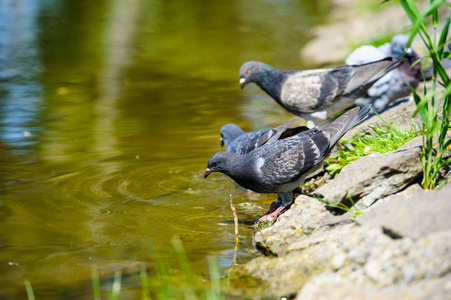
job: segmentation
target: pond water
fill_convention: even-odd
[[[164,261],[176,264],[172,240],[177,237],[182,241],[189,260],[199,274],[208,272],[208,257],[215,257],[223,274],[230,267],[234,253],[234,224],[229,202],[230,193],[235,203],[252,202],[263,207],[259,214],[263,214],[276,195],[250,196],[223,174],[211,174],[207,180],[203,178],[208,157],[220,150],[219,128],[226,123],[236,123],[247,131],[273,127],[293,118],[253,84],[240,91],[238,69],[246,60],[258,60],[283,68],[303,68],[297,53],[307,39],[308,30],[325,19],[329,10],[328,1],[293,0],[237,1],[86,0],[70,1],[46,0],[0,0],[0,270],[0,298],[25,298],[24,279],[29,280],[37,298],[83,298],[91,287],[91,271],[93,266],[115,265],[119,268],[139,262],[148,262],[156,250]],[[241,214],[239,261],[244,262],[252,256],[252,230],[249,224],[259,215]]]

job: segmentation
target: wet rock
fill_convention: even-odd
[[[420,163],[420,157],[422,138],[418,137],[408,142],[397,150],[384,154],[375,153],[361,158],[355,161],[349,165],[345,166],[337,178],[319,189],[314,193],[328,200],[335,202],[341,202],[349,206],[351,205],[349,197],[355,202],[361,200],[355,205],[359,208],[367,208],[378,199],[399,192],[414,182],[422,175],[422,167]]]
[[[256,203],[248,202],[244,202],[236,205],[236,207],[244,211],[249,212],[258,212],[264,209],[260,206],[255,204]]]
[[[239,272],[243,277],[243,274],[264,282],[264,288],[260,292],[260,297],[265,298],[272,298],[286,296],[295,296],[298,291],[312,275],[318,274],[328,269],[331,262],[334,256],[339,254],[338,249],[338,235],[336,235],[334,230],[328,227],[323,227],[315,234],[315,238],[306,238],[306,236],[300,235],[291,238],[292,243],[283,245],[273,245],[285,250],[278,253],[279,257],[273,257],[261,256],[249,262],[241,267]],[[346,226],[356,226],[353,224],[347,224]]]
[[[288,211],[281,215],[273,226],[259,231],[255,235],[256,248],[265,254],[275,256],[282,255],[287,252],[307,247],[302,241],[299,243],[292,240],[307,236],[312,233],[315,229],[326,226],[332,226],[344,222],[350,222],[354,218],[349,214],[345,214],[338,216],[332,215],[326,208],[324,203],[316,199],[301,194],[295,201],[295,202]],[[309,243],[313,241],[311,239]]]
[[[388,202],[379,204],[357,220],[359,224],[369,224],[375,226],[382,226],[386,232],[388,232],[394,236],[401,237],[407,236],[412,238],[417,239],[433,232],[445,230],[451,230],[451,185],[448,185],[439,190],[423,191],[418,193],[410,197],[399,197]]]

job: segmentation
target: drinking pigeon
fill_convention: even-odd
[[[265,144],[246,154],[239,154],[227,152],[218,152],[210,157],[204,177],[206,178],[211,172],[220,172],[225,174],[243,187],[259,193],[278,193],[277,201],[273,203],[267,213],[258,220],[261,221],[269,217],[276,218],[290,206],[294,200],[292,191],[304,182],[306,176],[320,168],[323,162],[329,155],[332,149],[342,136],[351,128],[362,120],[371,111],[371,104],[362,108],[356,107],[313,128],[290,137]]]
[[[264,129],[253,132],[245,132],[238,126],[232,123],[224,125],[220,130],[221,140],[221,146],[226,146],[226,151],[239,154],[244,154],[249,152],[256,148],[261,146],[269,142],[295,135],[296,134],[309,129],[304,126],[294,127],[296,128],[289,128],[293,123],[300,119],[294,119],[273,129]]]
[[[365,45],[358,48],[351,53],[346,60],[346,64],[353,65],[366,63],[377,60],[381,58],[389,56],[395,59],[402,57],[406,57],[404,61],[399,67],[392,70],[373,84],[367,91],[363,97],[356,100],[355,104],[361,106],[365,105],[369,103],[373,103],[373,110],[380,111],[389,104],[399,99],[410,96],[411,92],[410,86],[416,88],[419,82],[423,80],[423,76],[421,70],[421,62],[412,66],[420,57],[410,47],[406,49],[408,38],[406,35],[400,34],[393,37],[391,43],[387,43],[376,48],[370,45]]]
[[[343,66],[331,69],[306,70],[302,71],[282,71],[261,62],[251,61],[244,63],[241,67],[239,72],[241,88],[245,87],[249,82],[254,82],[284,108],[296,115],[300,116],[306,120],[308,127],[312,127],[316,124],[330,118],[353,105],[355,99],[362,97],[371,86],[375,82],[388,72],[398,66],[400,62],[388,57],[378,61],[356,66]]]

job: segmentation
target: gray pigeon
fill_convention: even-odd
[[[363,96],[371,85],[388,72],[401,63],[388,57],[379,61],[357,66],[343,66],[332,69],[325,69],[298,71],[282,71],[260,62],[254,61],[247,62],[242,65],[239,72],[241,88],[245,87],[249,82],[254,82],[284,108],[296,115],[300,116],[306,120],[308,127],[312,127],[318,123],[330,118],[354,104],[354,100]]]
[[[276,218],[290,206],[294,200],[292,191],[304,182],[307,175],[315,171],[321,167],[324,159],[328,157],[333,147],[346,132],[362,120],[371,111],[371,104],[362,108],[356,107],[323,123],[316,127],[293,136],[263,145],[246,154],[239,154],[227,152],[218,152],[210,157],[205,174],[205,179],[211,172],[220,172],[227,175],[243,187],[259,193],[277,193],[278,197],[276,202],[272,204],[269,210],[259,221],[269,217]]]
[[[377,111],[381,111],[389,104],[397,100],[410,96],[411,92],[410,86],[416,88],[419,82],[423,80],[423,76],[421,70],[421,62],[412,66],[420,57],[410,48],[406,48],[408,40],[407,35],[399,34],[392,38],[391,43],[387,43],[377,48],[371,45],[365,45],[358,48],[351,53],[346,60],[346,64],[351,65],[355,65],[367,63],[378,60],[381,58],[389,56],[395,59],[402,57],[406,58],[398,68],[392,70],[373,84],[367,91],[365,95],[355,101],[355,105],[363,106],[369,103],[373,103],[373,109]]]
[[[224,125],[220,130],[221,140],[221,146],[226,146],[226,151],[239,154],[245,154],[269,142],[295,135],[296,134],[309,129],[305,126],[301,126],[293,128],[289,128],[298,118],[272,129],[264,129],[253,132],[245,132],[238,126],[232,123]]]

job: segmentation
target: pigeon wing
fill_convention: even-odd
[[[227,148],[227,152],[235,153],[240,154],[244,154],[248,153],[264,144],[274,134],[273,130],[266,129],[253,132],[249,132],[241,135],[234,139]]]
[[[329,141],[322,131],[318,131],[317,133],[311,136],[305,135],[299,135],[292,137],[270,144],[270,149],[259,149],[266,150],[261,161],[260,170],[266,184],[271,185],[281,185],[295,181],[312,168],[322,162],[329,147]]]
[[[301,71],[293,73],[287,75],[281,90],[281,99],[284,105],[289,111],[293,111],[301,113],[310,113],[320,108],[331,104],[337,97],[342,95],[353,72],[352,68],[346,68],[329,70],[325,69],[306,71]]]

